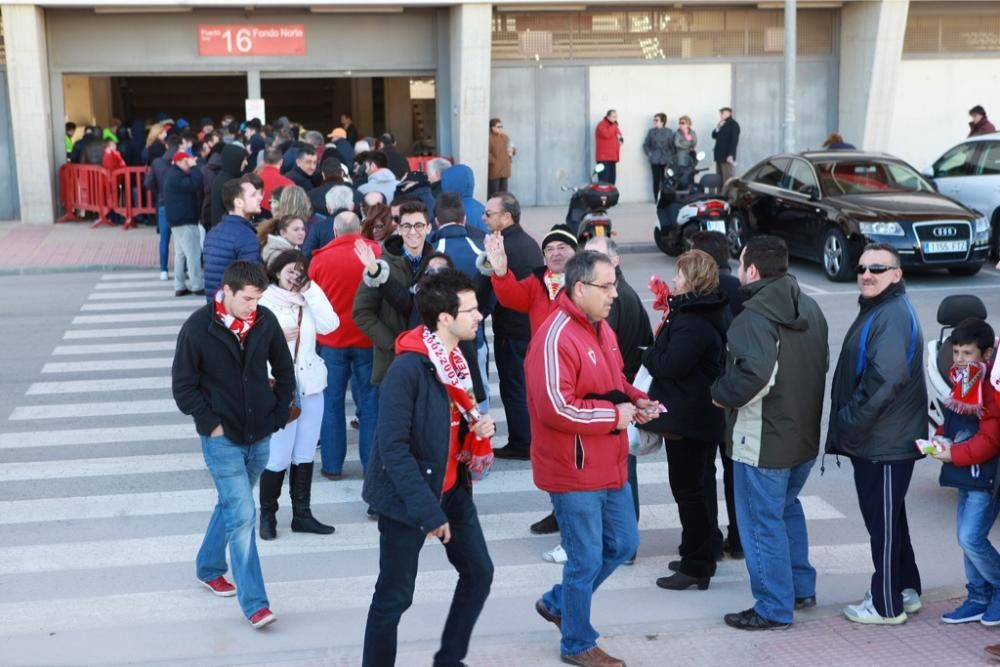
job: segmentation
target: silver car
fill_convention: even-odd
[[[971,137],[947,151],[923,173],[931,179],[941,193],[984,215],[991,224],[991,253],[995,261],[1000,253],[1000,132]]]

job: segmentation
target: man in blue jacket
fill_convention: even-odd
[[[206,298],[211,304],[220,285],[221,278],[225,270],[233,261],[242,260],[257,262],[261,261],[259,242],[249,217],[259,213],[263,194],[246,178],[228,180],[222,187],[222,200],[227,213],[220,222],[212,227],[206,235],[203,248]]]
[[[475,179],[473,171],[469,166],[462,164],[455,164],[441,174],[441,192],[453,192],[461,195],[467,221],[470,226],[480,230],[485,234],[490,231],[484,218],[485,205],[474,198]]]
[[[175,270],[174,281],[175,295],[179,297],[191,294],[205,295],[200,232],[198,226],[200,214],[200,196],[203,186],[203,178],[201,170],[197,168],[197,159],[188,152],[176,151],[171,158],[171,165],[164,178],[163,189],[163,199],[167,220],[174,240]]]
[[[469,471],[459,459],[468,438],[489,439],[496,429],[491,418],[472,409],[470,396],[455,396],[473,389],[467,365],[458,348],[459,341],[472,340],[481,321],[472,280],[458,271],[446,271],[423,278],[415,295],[423,324],[399,337],[396,344],[396,356],[381,385],[379,417],[375,441],[363,488],[363,497],[378,514],[380,537],[380,571],[368,615],[364,641],[363,667],[388,667],[395,664],[398,622],[412,601],[420,551],[428,537],[439,538],[459,577],[434,666],[462,665],[474,626],[489,594],[494,570],[473,501]]]

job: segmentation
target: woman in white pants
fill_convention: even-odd
[[[323,361],[316,352],[316,335],[333,332],[339,325],[339,319],[323,291],[308,280],[304,255],[298,250],[286,250],[272,257],[266,269],[271,283],[259,302],[275,314],[284,332],[295,361],[296,399],[301,409],[301,415],[271,437],[269,461],[260,479],[260,536],[264,541],[276,538],[276,514],[286,469],[290,470],[290,491],[293,513],[291,531],[324,534],[334,533],[334,527],[323,524],[312,516],[310,502],[314,456],[324,409],[323,391],[327,383],[327,371]]]

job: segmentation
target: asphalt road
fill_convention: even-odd
[[[314,512],[339,527],[335,535],[320,540],[287,532],[287,496],[283,497],[279,540],[260,546],[269,593],[279,622],[265,633],[252,633],[232,600],[218,600],[194,584],[193,556],[215,497],[187,419],[169,407],[169,358],[176,329],[199,299],[178,299],[149,272],[134,275],[98,273],[0,277],[5,315],[0,320],[0,493],[0,614],[4,619],[0,662],[7,664],[91,664],[133,662],[220,664],[327,658],[355,664],[377,564],[377,536],[356,493],[360,466],[350,461],[347,482],[315,482]],[[664,632],[719,623],[722,614],[748,607],[751,601],[743,563],[725,560],[708,592],[665,592],[652,585],[676,551],[679,533],[661,452],[641,462],[640,484],[645,511],[639,561],[615,574],[595,600],[594,623],[605,633]],[[497,572],[493,595],[478,625],[475,642],[551,640],[556,665],[556,636],[530,609],[535,598],[559,576],[559,569],[538,559],[556,540],[529,536],[526,525],[547,511],[547,498],[532,488],[527,463],[502,461],[476,490]],[[819,584],[819,605],[831,608],[859,599],[867,588],[870,568],[866,534],[856,505],[850,468],[827,456],[825,475],[816,467],[803,492]],[[919,462],[908,499],[911,531],[926,590],[962,586],[961,554],[954,539],[954,492],[937,487],[937,461]],[[439,547],[426,549],[415,603],[400,627],[403,646],[432,647],[441,630],[453,577]],[[942,298],[953,293],[977,293],[994,313],[1000,312],[1000,273],[991,268],[971,278],[931,275],[907,277],[908,289],[927,340],[937,336],[936,309]],[[842,337],[858,311],[854,285],[827,283],[817,266],[797,263],[792,267],[804,290],[820,303],[830,324],[832,364],[836,362]],[[623,268],[630,283],[650,302],[646,282],[652,273],[671,279],[674,261],[659,254],[623,255]]]

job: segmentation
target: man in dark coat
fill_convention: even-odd
[[[899,624],[920,608],[921,581],[909,535],[905,499],[916,459],[921,457],[913,442],[927,436],[927,393],[923,369],[923,340],[919,322],[907,297],[898,252],[891,244],[868,244],[859,260],[857,280],[860,293],[860,311],[845,337],[832,383],[830,416],[826,452],[850,457],[860,509],[871,538],[872,557],[875,568],[868,596],[860,604],[847,606],[843,611],[850,621],[871,624]]]
[[[732,116],[732,108],[724,107],[719,110],[720,120],[716,128],[712,133],[712,138],[715,139],[714,156],[717,172],[724,183],[733,177],[740,132],[740,126]]]
[[[198,580],[216,595],[223,597],[237,596],[241,610],[254,628],[261,628],[276,620],[269,607],[257,550],[254,546],[255,504],[252,490],[268,461],[270,436],[286,425],[295,388],[294,364],[283,332],[274,313],[257,305],[269,282],[258,262],[233,262],[221,277],[222,288],[217,299],[194,312],[182,327],[177,340],[172,370],[172,393],[180,412],[193,417],[208,470],[214,481],[219,496],[195,563]],[[236,587],[225,579],[227,542]],[[273,389],[268,377],[274,377]]]
[[[996,130],[992,122],[988,120],[985,109],[981,105],[977,105],[969,110],[970,120],[969,124],[970,128],[969,137],[984,134],[994,133]]]
[[[362,496],[378,514],[380,541],[379,575],[368,614],[364,642],[362,667],[383,667],[395,664],[398,621],[412,602],[420,551],[430,536],[439,538],[459,578],[434,665],[462,665],[473,629],[490,591],[494,570],[473,501],[470,473],[457,457],[468,432],[485,439],[495,434],[494,421],[486,414],[472,424],[454,408],[443,378],[455,377],[462,387],[467,385],[468,376],[450,363],[461,340],[473,340],[482,317],[478,310],[474,288],[467,276],[453,270],[424,278],[415,296],[423,323],[399,338],[380,395],[380,411],[371,463],[367,468]]]
[[[164,207],[171,234],[174,240],[175,270],[174,282],[175,296],[182,297],[190,294],[205,295],[200,231],[198,227],[200,208],[200,200],[203,184],[202,175],[196,164],[196,158],[188,152],[178,151],[172,155],[171,165],[164,179],[163,196]]]
[[[319,184],[315,182],[317,174],[317,153],[315,148],[308,144],[303,144],[299,149],[295,161],[295,166],[283,175],[290,179],[296,185],[300,187],[307,192]]]
[[[410,170],[408,161],[402,154],[397,147],[395,138],[390,132],[386,132],[381,135],[380,140],[382,144],[381,151],[385,153],[388,163],[388,167],[395,175],[397,180],[401,180],[406,173]]]
[[[323,180],[322,184],[307,191],[313,211],[325,214],[326,210],[325,196],[330,189],[338,185],[348,185],[344,180],[341,160],[327,151],[320,166],[320,170]]]

